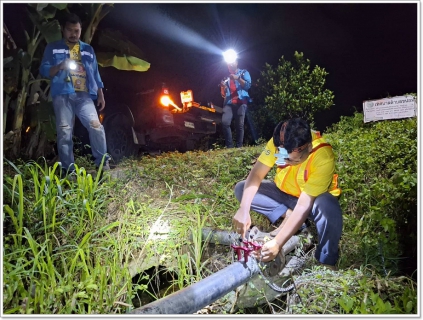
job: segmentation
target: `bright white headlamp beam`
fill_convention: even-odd
[[[233,63],[237,58],[237,53],[232,49],[230,49],[224,52],[223,51],[223,56],[226,63]]]

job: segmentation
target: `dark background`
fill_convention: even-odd
[[[113,28],[122,32],[143,51],[145,60],[152,64],[148,72],[121,71],[111,68],[100,68],[106,88],[128,94],[148,87],[153,83],[164,80],[177,94],[182,90],[193,89],[195,101],[206,104],[209,100],[220,106],[222,102],[217,85],[228,72],[221,55],[222,51],[232,47],[239,52],[239,67],[247,69],[255,82],[266,63],[276,66],[280,57],[293,61],[294,52],[299,51],[315,65],[325,68],[328,73],[326,87],[335,93],[335,106],[317,116],[316,125],[321,130],[339,119],[340,115],[352,115],[355,110],[362,111],[362,101],[417,92],[417,22],[418,12],[416,3],[280,3],[257,3],[177,3],[173,4],[143,3],[115,3],[113,10],[99,23],[99,29]],[[20,16],[24,19],[22,8],[25,4],[4,4],[3,18],[12,35],[18,38]],[[80,13],[79,5],[73,4],[71,11]]]

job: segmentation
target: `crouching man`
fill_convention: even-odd
[[[315,223],[318,234],[318,245],[314,257],[322,264],[334,270],[339,256],[338,248],[343,226],[342,212],[337,197],[342,193],[338,186],[335,172],[335,158],[331,146],[321,137],[319,132],[311,130],[309,124],[301,119],[291,119],[279,123],[274,130],[273,136],[268,142],[248,176],[246,180],[237,183],[235,187],[235,195],[241,205],[233,218],[234,229],[244,237],[251,224],[250,209],[266,216],[272,224],[284,217],[282,224],[270,234],[275,237],[264,244],[261,251],[262,261],[266,262],[274,259],[283,246],[299,229],[308,219]],[[274,181],[263,180],[274,165],[278,165]]]

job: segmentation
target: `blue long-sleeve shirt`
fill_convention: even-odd
[[[50,77],[50,68],[61,63],[61,62],[70,57],[69,48],[64,39],[50,43],[46,46],[40,68],[40,74],[46,78],[51,79],[51,95],[52,97],[63,94],[69,94],[75,92],[72,81],[66,81],[66,79],[69,75],[69,70],[59,70],[57,74],[53,77]],[[88,92],[93,100],[97,100],[97,92],[99,88],[105,88],[98,71],[98,65],[94,50],[90,45],[82,41],[79,41],[81,57],[81,61],[86,71],[86,81]]]
[[[237,69],[236,74],[235,72],[236,75],[241,77],[245,82],[245,83],[242,87],[241,83],[237,80],[235,80],[235,83],[238,96],[240,100],[245,100],[250,101],[250,98],[248,92],[251,86],[251,77],[248,71],[244,69]],[[224,105],[229,104],[231,104],[231,95],[229,86],[229,82],[225,90],[225,92]]]

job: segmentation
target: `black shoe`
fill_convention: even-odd
[[[106,161],[103,165],[102,170],[103,172],[110,171],[111,169],[109,163],[109,161]],[[96,166],[96,170],[99,171],[100,167],[101,166]]]
[[[77,175],[75,170],[67,171],[63,170],[62,169],[60,178],[67,179],[69,181],[76,182],[77,180]]]

